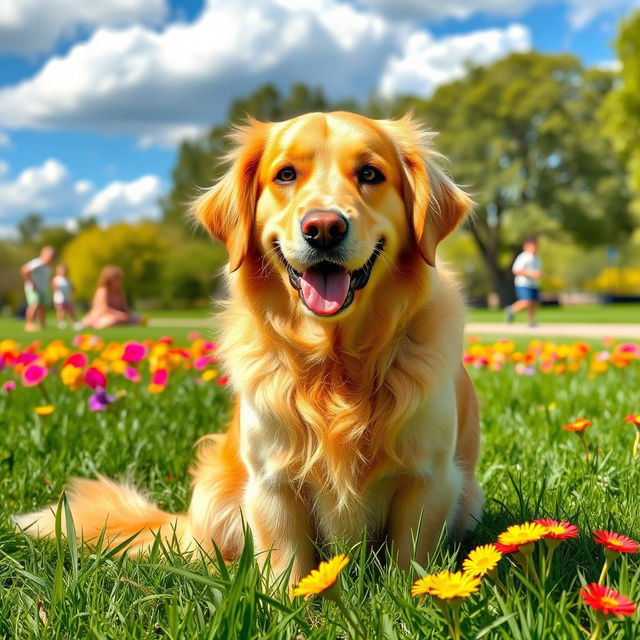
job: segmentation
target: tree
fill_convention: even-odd
[[[640,217],[640,10],[622,21],[616,43],[616,48],[621,65],[620,80],[607,98],[603,110],[603,117],[616,149],[623,157],[629,172],[630,184],[635,193],[634,209]]]
[[[18,223],[17,227],[20,238],[24,244],[35,245],[40,241],[39,237],[44,223],[43,217],[37,213],[29,213]]]
[[[511,263],[523,237],[532,233],[567,234],[586,246],[619,241],[633,228],[624,171],[612,152],[610,143],[600,132],[598,112],[613,83],[613,74],[595,70],[584,70],[576,58],[568,55],[550,56],[532,52],[512,55],[486,67],[471,68],[464,78],[439,88],[429,100],[413,101],[413,110],[430,128],[440,132],[435,144],[451,161],[456,180],[467,187],[478,204],[469,229],[486,265],[493,289],[498,293],[501,303],[506,304],[513,295]],[[412,103],[404,99],[403,106]]]
[[[168,248],[162,229],[159,225],[147,222],[136,224],[117,223],[105,229],[93,227],[82,232],[66,246],[63,257],[69,269],[70,278],[75,287],[77,297],[88,301],[92,298],[100,272],[106,265],[117,265],[123,269],[125,289],[128,299],[158,297],[162,292],[165,259]]]

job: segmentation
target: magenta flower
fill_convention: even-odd
[[[168,376],[168,371],[165,369],[159,369],[154,372],[152,379],[152,384],[160,386],[164,386],[167,384]]]
[[[192,342],[196,340],[200,339],[201,335],[200,332],[194,331],[187,333],[187,339]]]
[[[197,370],[202,370],[206,368],[212,360],[211,356],[207,355],[197,358],[194,362],[194,368]]]
[[[39,356],[35,353],[31,352],[22,352],[18,357],[15,362],[27,366],[37,360]]]
[[[6,381],[2,386],[3,391],[8,393],[16,389],[16,385],[15,381],[11,380],[8,380],[10,381]]]
[[[6,364],[4,356],[1,353],[0,355],[0,371],[1,371],[5,368],[5,364]]]
[[[89,409],[94,412],[106,410],[111,403],[115,401],[115,396],[109,395],[106,392],[103,388],[97,388],[95,392],[89,397],[88,402]]]
[[[128,342],[125,346],[124,352],[122,358],[123,361],[130,363],[134,363],[138,362],[144,358],[146,354],[146,348],[143,344],[135,342]]]
[[[48,373],[48,368],[35,364],[31,364],[23,372],[22,376],[23,386],[29,387],[39,385],[46,377]]]
[[[141,381],[141,377],[137,369],[133,367],[126,367],[124,371],[124,376],[131,381],[137,383]]]
[[[84,380],[87,385],[88,386],[93,389],[102,388],[106,388],[107,384],[107,379],[103,372],[95,367],[90,367],[85,371],[84,376]]]
[[[63,366],[71,365],[77,368],[83,368],[88,364],[88,360],[87,356],[83,353],[75,353],[67,358]]]

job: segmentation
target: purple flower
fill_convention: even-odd
[[[109,395],[106,392],[103,388],[97,388],[93,394],[89,397],[88,402],[89,407],[91,411],[102,411],[106,410],[109,405],[115,400],[115,396]]]

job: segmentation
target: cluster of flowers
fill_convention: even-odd
[[[506,593],[508,589],[498,576],[497,565],[506,556],[512,558],[534,584],[542,591],[556,548],[564,541],[578,536],[578,529],[574,524],[548,519],[542,519],[508,527],[499,537],[497,542],[478,547],[470,552],[463,562],[461,571],[444,571],[424,576],[416,581],[411,592],[413,596],[430,595],[441,609],[454,640],[460,639],[460,607],[465,598],[477,592],[480,588],[482,579],[491,579],[498,589]],[[593,531],[593,540],[603,547],[605,560],[598,582],[586,584],[579,592],[582,602],[594,612],[595,622],[590,640],[598,639],[609,616],[620,618],[632,616],[636,610],[636,604],[614,589],[604,584],[611,563],[621,554],[637,553],[638,543],[623,535],[604,530]],[[342,554],[325,562],[300,581],[294,590],[292,595],[308,597],[316,595],[332,599],[343,612],[345,608],[341,600],[338,581],[340,573],[350,560]],[[541,556],[542,576],[537,572],[533,558],[535,547],[539,541],[544,541],[547,553]],[[353,618],[349,615],[346,620],[353,625]],[[362,635],[359,629],[354,628],[355,635]]]
[[[538,373],[559,375],[586,370],[591,378],[607,371],[612,367],[623,368],[640,359],[640,344],[628,342],[617,343],[612,339],[604,339],[603,349],[594,349],[584,342],[576,342],[569,344],[559,344],[552,342],[537,340],[532,340],[524,351],[517,350],[516,345],[512,340],[504,339],[490,345],[482,345],[477,337],[472,336],[462,358],[466,366],[498,372],[510,364],[517,375],[534,375]]]
[[[164,392],[168,385],[173,372],[181,370],[194,371],[200,381],[208,383],[213,381],[222,386],[227,385],[228,377],[218,375],[215,343],[204,339],[196,332],[189,335],[190,345],[185,348],[174,347],[172,338],[168,337],[152,340],[105,343],[100,337],[92,334],[83,334],[75,337],[72,348],[67,347],[62,341],[56,340],[45,346],[36,341],[23,348],[14,340],[0,340],[0,374],[8,376],[0,388],[5,394],[14,391],[20,382],[25,387],[39,387],[45,400],[45,405],[34,407],[34,411],[41,416],[51,415],[56,408],[51,402],[46,383],[48,378],[58,377],[65,387],[72,391],[89,389],[88,405],[91,411],[103,411],[127,392],[123,388],[111,395],[106,389],[118,379],[136,385],[146,382],[147,393],[156,394]]]

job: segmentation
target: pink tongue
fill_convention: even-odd
[[[319,315],[331,315],[337,312],[343,305],[349,291],[350,275],[346,270],[337,270],[325,271],[314,269],[309,269],[301,275],[301,289],[304,300],[309,309]]]

